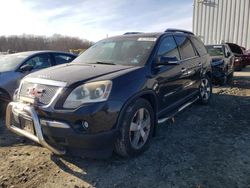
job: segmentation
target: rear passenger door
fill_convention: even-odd
[[[182,78],[183,84],[182,82],[183,87],[183,91],[184,97],[188,97],[197,92],[200,82],[200,72],[202,64],[201,60],[198,55],[198,54],[190,40],[187,35],[178,35],[174,36],[178,46],[180,52],[181,60],[181,64],[180,62],[181,68]]]

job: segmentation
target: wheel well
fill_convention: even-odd
[[[148,101],[151,105],[155,113],[155,115],[154,122],[155,120],[154,126],[155,124],[154,128],[153,135],[154,137],[156,134],[157,120],[158,122],[157,111],[158,107],[156,97],[152,94],[144,94],[141,96],[139,97],[142,98]]]
[[[8,92],[5,90],[1,88],[0,87],[0,92],[4,93],[3,99],[10,100],[11,100],[11,98]]]
[[[139,98],[141,98],[147,100],[151,105],[155,113],[155,119],[154,117],[155,125],[153,135],[154,137],[156,133],[156,127],[158,119],[157,115],[157,111],[158,107],[156,97],[155,98],[154,94],[150,93],[143,93],[145,94],[137,95],[137,96],[133,98],[128,101],[127,102],[122,108],[119,114],[119,115],[116,125],[117,123],[119,129],[120,122],[122,119],[122,117],[123,113],[129,105],[130,104]]]
[[[139,97],[142,98],[148,101],[149,101],[149,102],[156,113],[157,111],[157,102],[154,95],[152,94],[145,94]]]

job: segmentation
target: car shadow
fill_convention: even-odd
[[[249,109],[250,103],[250,97],[246,96],[237,96],[229,94],[214,94],[210,104],[206,106],[196,104],[189,107],[175,117],[175,123],[167,122],[159,125],[156,137],[153,138],[149,150],[137,157],[133,158],[125,159],[115,155],[110,158],[103,160],[98,160],[67,156],[61,157],[52,155],[51,160],[64,172],[92,185],[100,187],[168,187],[230,187],[243,187],[249,184],[250,166],[245,164],[250,164],[250,113]]]

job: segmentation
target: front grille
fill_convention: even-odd
[[[21,86],[20,92],[19,93],[19,97],[23,97],[32,99],[35,98],[38,100],[39,104],[46,105],[50,103],[52,99],[55,95],[59,88],[58,86],[54,86],[41,84],[32,83],[28,82],[24,82]],[[36,91],[43,91],[43,93],[38,96],[34,96],[30,95],[29,90],[33,89],[34,87]]]

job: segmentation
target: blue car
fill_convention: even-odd
[[[77,57],[76,55],[69,53],[53,51],[27,51],[29,52],[24,52],[0,56],[0,105],[3,106],[7,102],[11,101],[15,90],[16,90],[19,85],[19,83],[22,78],[30,73],[46,68],[57,65],[71,62]]]

